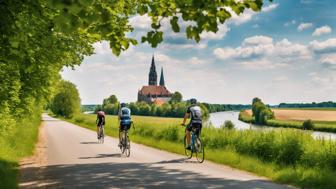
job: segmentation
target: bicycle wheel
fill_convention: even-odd
[[[103,145],[104,141],[104,128],[102,125],[101,130],[101,136],[100,134],[101,138],[100,136],[100,141]]]
[[[197,136],[194,146],[196,154],[196,158],[199,163],[205,162],[204,161],[205,154],[204,150],[204,147],[202,142],[200,138],[198,137]]]
[[[99,126],[99,134],[98,143],[102,143],[102,137],[103,139],[102,132],[103,132],[102,129],[103,131],[102,126]]]
[[[125,153],[126,157],[129,157],[130,155],[130,141],[128,135],[126,138],[125,145],[126,143],[125,149]]]
[[[185,155],[188,156],[186,157],[190,159],[192,156],[192,152],[193,151],[189,150],[186,149],[188,145],[187,140],[185,135],[184,139],[184,143]]]
[[[127,132],[123,131],[122,136],[122,140],[121,145],[122,143],[121,152],[123,155],[125,153],[127,142],[126,144],[127,140],[126,137],[126,133]]]

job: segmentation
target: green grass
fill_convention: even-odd
[[[336,188],[336,182],[336,144],[335,142],[323,140],[314,140],[310,135],[295,129],[282,129],[266,132],[251,130],[240,131],[236,130],[220,129],[210,128],[203,128],[202,136],[206,149],[206,159],[215,162],[255,173],[269,178],[276,182],[290,184],[304,188]],[[131,141],[172,152],[179,154],[184,154],[183,144],[184,130],[179,124],[182,119],[170,118],[146,117],[134,116],[133,120],[136,126],[136,130],[130,130]],[[95,131],[95,115],[82,115],[77,116],[69,121]],[[111,136],[117,136],[118,132],[117,127],[118,124],[116,116],[107,116],[106,127],[107,134]]]
[[[1,188],[18,188],[18,163],[21,158],[27,156],[32,155],[35,148],[35,144],[37,140],[38,136],[38,127],[40,124],[40,114],[36,116],[29,119],[25,119],[18,122],[14,124],[12,130],[7,130],[5,134],[0,135],[0,184]]]

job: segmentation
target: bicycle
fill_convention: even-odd
[[[198,131],[199,129],[200,128],[192,127],[191,134],[191,145],[190,143],[191,148],[190,150],[186,149],[188,146],[186,135],[185,134],[184,141],[184,147],[186,156],[190,159],[192,158],[194,152],[196,154],[196,158],[199,163],[203,163],[204,161],[205,156],[204,147],[201,138],[195,133],[201,133]],[[183,126],[185,126],[184,124]]]
[[[130,155],[130,142],[128,134],[128,130],[127,126],[122,126],[122,134],[120,143],[121,143],[120,149],[122,154],[123,154],[127,157],[131,156]],[[134,124],[135,123],[131,122],[131,127],[132,125],[133,129],[135,129]]]
[[[102,123],[99,127],[98,144],[99,143],[103,144],[104,142],[104,126]]]

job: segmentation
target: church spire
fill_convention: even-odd
[[[161,69],[160,84],[159,82],[160,86],[165,86],[164,76],[163,71],[163,66]]]
[[[152,59],[149,75],[149,80],[148,84],[151,85],[157,85],[157,74],[155,64],[154,56],[153,54]]]

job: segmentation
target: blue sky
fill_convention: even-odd
[[[154,49],[147,44],[141,44],[131,48],[118,57],[113,56],[107,42],[95,43],[95,54],[85,58],[83,64],[74,70],[65,68],[62,74],[63,78],[71,81],[76,84],[79,90],[83,104],[99,103],[110,94],[116,94],[121,101],[130,102],[136,101],[138,89],[147,84],[151,58],[154,53],[158,73],[163,66],[165,76],[166,86],[171,92],[180,91],[186,99],[194,97],[201,101],[213,103],[250,103],[253,97],[259,97],[267,103],[274,104],[282,102],[305,102],[336,101],[336,10],[336,1],[330,0],[321,1],[315,0],[276,0],[271,3],[266,3],[261,12],[256,13],[248,9],[241,15],[235,15],[222,26],[216,34],[210,33],[203,33],[201,43],[196,43],[186,39],[185,33],[174,33],[170,30],[168,21],[164,20],[162,29],[165,33],[164,42]],[[130,19],[130,23],[134,26],[135,32],[129,35],[139,39],[149,29],[149,18],[145,16],[135,16]],[[183,28],[187,24],[181,23]]]

